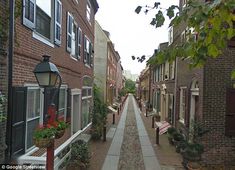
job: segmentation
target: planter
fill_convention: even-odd
[[[201,170],[201,165],[197,162],[188,162],[187,166],[188,170]]]
[[[59,139],[60,138],[64,135],[65,131],[66,130],[60,130],[56,132],[55,135],[55,139]]]
[[[39,147],[40,148],[45,148],[49,147],[53,144],[54,140],[54,138],[45,138],[35,139],[34,137],[33,141],[35,146]]]

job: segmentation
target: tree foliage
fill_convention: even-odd
[[[135,86],[135,82],[129,79],[128,78],[125,82],[125,91],[128,93],[135,93],[136,87]]]
[[[155,56],[148,60],[148,64],[160,64],[168,60],[173,60],[177,57],[186,58],[190,61],[190,66],[194,67],[203,65],[209,57],[214,58],[218,57],[227,46],[228,41],[235,36],[235,31],[234,27],[235,19],[235,0],[216,0],[207,2],[196,0],[188,0],[186,6],[181,9],[180,6],[172,5],[166,9],[160,8],[160,2],[155,2],[152,7],[148,6],[138,6],[135,11],[138,15],[142,10],[146,14],[151,10],[156,10],[156,15],[152,19],[151,24],[157,28],[162,26],[165,22],[165,18],[168,17],[171,21],[169,27],[173,26],[177,26],[182,23],[186,23],[189,29],[186,33],[186,39],[184,43],[177,44],[173,44],[174,48],[170,47],[162,51],[158,52]]]

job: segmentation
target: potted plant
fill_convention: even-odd
[[[40,148],[45,148],[51,146],[53,142],[55,133],[56,131],[54,127],[48,124],[49,125],[41,125],[37,128],[36,129],[34,132],[33,136],[33,140],[35,145],[36,146]]]
[[[173,141],[176,147],[181,141],[185,140],[184,139],[184,136],[180,133],[179,132],[175,132],[174,134],[173,132]]]
[[[173,134],[176,133],[176,128],[172,127],[170,127],[167,129],[168,139],[168,140],[171,145],[175,144],[173,142]]]
[[[52,125],[55,129],[55,139],[59,139],[60,138],[64,135],[65,131],[65,129],[69,126],[65,121],[61,120],[58,120],[54,122],[53,121]]]

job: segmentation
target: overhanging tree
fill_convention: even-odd
[[[206,2],[197,0],[188,0],[186,6],[183,8],[178,7],[180,6],[172,5],[166,9],[161,8],[160,2],[155,2],[152,7],[150,6],[138,6],[135,11],[138,15],[142,10],[146,14],[151,10],[156,10],[156,13],[152,20],[150,24],[157,28],[163,26],[166,16],[171,20],[169,27],[178,25],[183,22],[188,26],[189,30],[186,34],[188,40],[181,44],[174,45],[174,48],[169,48],[159,52],[153,57],[149,61],[148,59],[148,63],[153,65],[162,63],[167,60],[172,61],[176,57],[189,58],[191,67],[202,66],[207,61],[208,57],[215,58],[222,54],[223,49],[227,47],[229,41],[235,37],[235,0],[211,0]],[[197,42],[194,38],[195,32],[197,35]],[[232,75],[235,79],[235,70]]]

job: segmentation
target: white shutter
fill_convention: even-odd
[[[72,15],[68,12],[67,15],[67,51],[70,52],[71,52],[72,41],[72,37],[73,23],[73,19]]]
[[[55,0],[55,36],[54,34],[55,40],[55,44],[60,45],[61,45],[61,38],[62,26],[61,28],[62,22],[62,5],[61,0]]]
[[[33,29],[35,28],[36,18],[36,0],[23,0],[23,24],[28,27],[28,28]],[[31,10],[32,8],[32,12]]]
[[[172,67],[171,75],[171,79],[174,79],[175,77],[175,61],[172,62],[172,66],[171,69]]]

